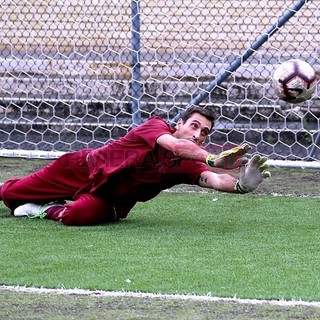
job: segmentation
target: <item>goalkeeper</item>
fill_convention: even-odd
[[[153,117],[130,131],[123,137],[97,149],[86,149],[65,154],[43,168],[23,178],[10,178],[0,188],[1,199],[15,217],[37,217],[60,221],[65,225],[76,226],[93,225],[125,219],[130,211],[137,202],[144,202],[155,197],[163,190],[178,184],[189,184],[231,193],[246,193],[255,190],[264,179],[270,176],[265,158],[255,154],[249,162],[245,154],[251,149],[247,143],[216,155],[211,154],[201,146],[213,128],[214,118],[213,114],[205,109],[194,106],[187,109],[173,130],[161,117]],[[230,174],[228,170],[240,168],[238,175]]]

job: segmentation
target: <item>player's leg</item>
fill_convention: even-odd
[[[132,208],[135,204],[135,201],[124,201],[119,205],[114,205],[109,202],[102,199],[89,193],[84,193],[78,195],[73,203],[67,203],[63,204],[59,203],[50,203],[45,205],[32,203],[27,203],[18,207],[14,211],[14,215],[20,217],[43,218],[61,222],[66,225],[71,226],[84,226],[101,224],[109,222],[114,222],[120,219],[125,219]]]
[[[30,175],[20,179],[14,178],[10,179],[3,184],[1,188],[1,197],[5,205],[12,210],[25,203],[33,203],[44,204],[53,201],[68,200],[72,200],[77,193],[89,186],[90,182],[89,177],[89,171],[86,162],[86,156],[89,150],[83,150],[81,151],[67,154],[57,159],[42,169]]]
[[[119,220],[115,207],[109,203],[100,198],[88,193],[84,193],[79,195],[76,200],[69,204],[65,205],[63,211],[57,207],[57,209],[48,209],[46,218],[51,220],[60,221],[64,224],[70,226],[84,226],[101,224],[109,222],[114,222]]]

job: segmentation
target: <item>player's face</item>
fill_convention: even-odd
[[[177,123],[176,127],[176,131],[174,134],[175,137],[181,139],[186,139],[191,141],[199,145],[203,143],[207,137],[211,129],[212,124],[210,120],[203,116],[197,113],[193,113],[189,119],[188,118],[184,124],[181,118]]]

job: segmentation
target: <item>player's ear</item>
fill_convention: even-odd
[[[183,124],[183,120],[180,118],[177,122],[175,127],[176,129],[176,130]]]

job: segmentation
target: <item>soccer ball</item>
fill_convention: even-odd
[[[311,65],[304,61],[296,59],[297,60],[289,60],[281,64],[275,71],[273,77],[273,86],[279,98],[287,102],[292,103],[299,103],[310,99],[315,90],[317,81],[315,71]]]

